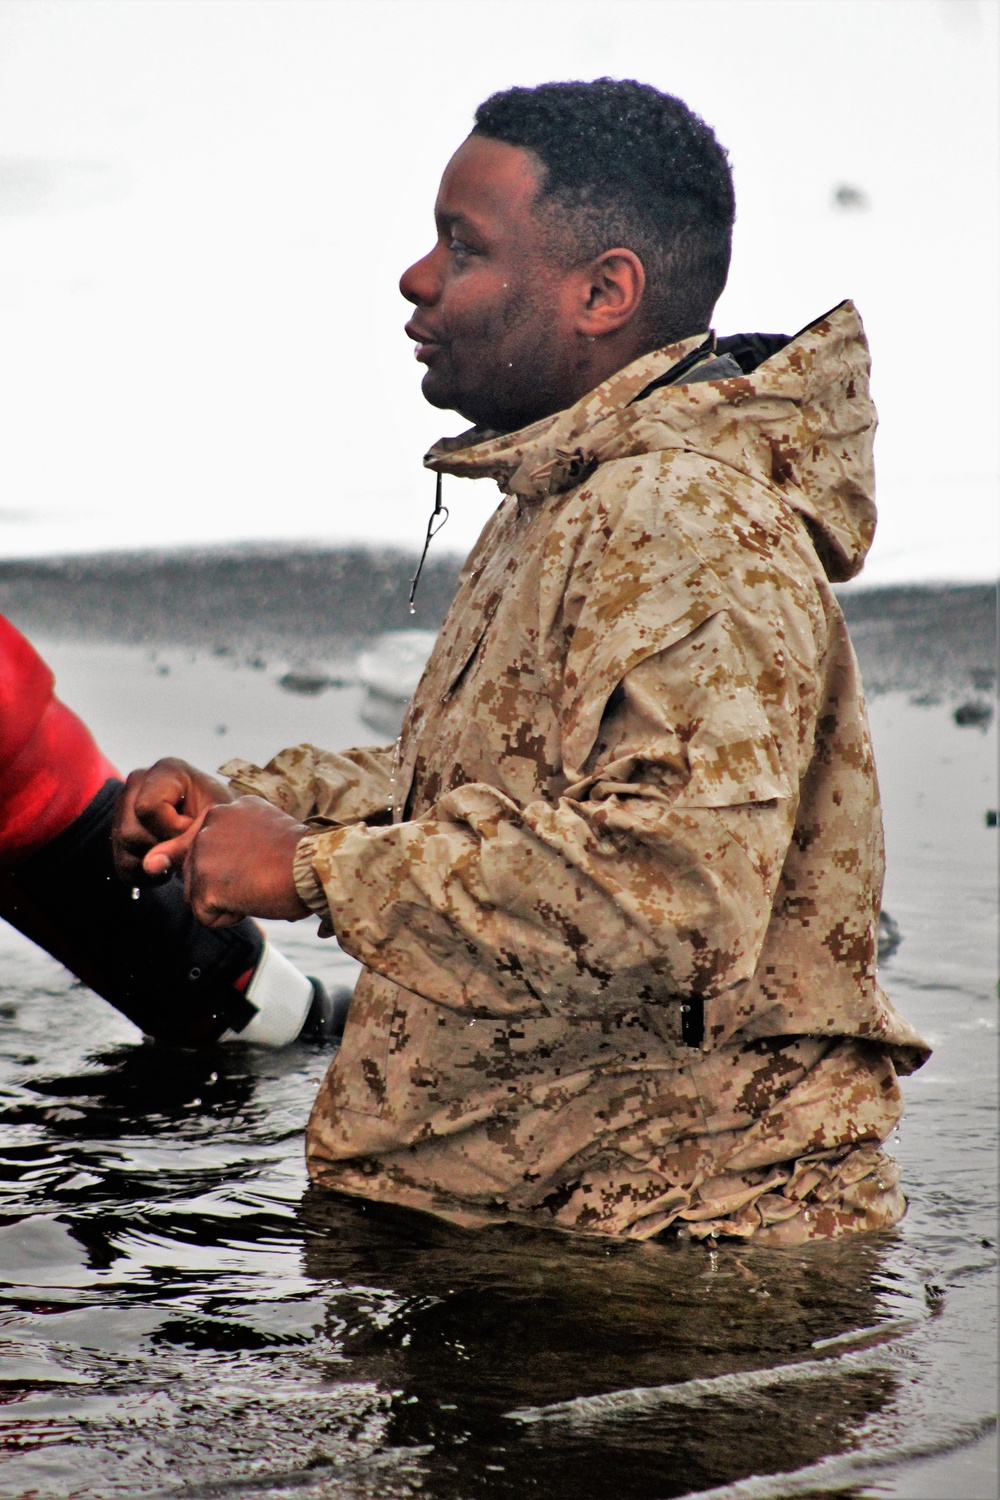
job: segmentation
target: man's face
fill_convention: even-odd
[[[532,211],[539,186],[538,165],[529,153],[488,137],[471,136],[458,149],[444,172],[435,208],[437,239],[432,251],[404,272],[399,289],[416,310],[406,327],[418,361],[427,366],[421,389],[431,405],[455,410],[474,424],[508,432],[565,407],[576,397],[573,372],[579,359],[579,337],[574,326],[573,286],[569,273],[554,262],[544,243],[544,230]]]

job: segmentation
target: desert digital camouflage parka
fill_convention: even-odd
[[[753,367],[765,347],[708,367],[703,335],[638,359],[567,410],[507,437],[474,432],[439,444],[425,462],[446,474],[495,480],[506,497],[474,548],[396,747],[332,754],[297,745],[262,769],[230,762],[234,789],[265,796],[317,830],[298,846],[298,891],[364,966],[343,1040],[313,1109],[306,1149],[313,1179],[348,1193],[395,1201],[471,1224],[502,1218],[639,1238],[662,1232],[758,1234],[782,1242],[894,1222],[903,1210],[894,1164],[878,1149],[900,1115],[895,1070],[917,1066],[927,1048],[879,990],[874,964],[884,858],[878,792],[857,664],[831,584],[859,571],[875,527],[867,348],[857,311],[846,302]]]

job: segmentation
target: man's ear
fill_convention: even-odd
[[[633,251],[623,248],[615,248],[605,252],[582,271],[583,281],[577,321],[577,331],[588,338],[605,337],[621,330],[637,317],[644,297],[646,277],[642,261]]]

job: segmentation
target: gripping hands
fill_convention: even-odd
[[[124,792],[119,801],[113,829],[114,858],[118,874],[124,883],[143,884],[182,869],[188,852],[204,817],[211,807],[232,802],[233,796],[223,784],[178,758],[164,758],[148,769],[136,769],[128,776]]]
[[[247,915],[297,920],[309,914],[296,891],[292,867],[297,843],[310,829],[261,799],[250,796],[236,798],[223,784],[180,759],[168,758],[130,774],[116,813],[113,836],[115,866],[122,880],[133,885],[150,884],[177,872],[183,878],[185,897],[199,922],[211,928],[233,925]]]

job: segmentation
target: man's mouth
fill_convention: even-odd
[[[418,362],[427,363],[440,348],[440,342],[412,324],[406,324],[405,331],[408,337],[414,340],[414,357]]]

